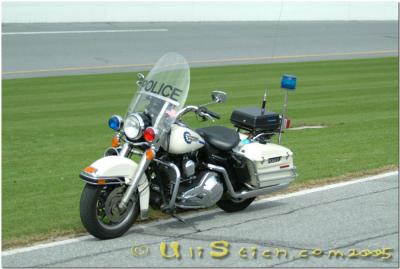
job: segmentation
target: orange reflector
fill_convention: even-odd
[[[283,164],[285,165],[281,165],[280,168],[281,169],[289,167],[289,164]]]
[[[98,170],[96,168],[89,166],[90,167],[86,167],[84,170],[85,172],[90,173],[94,173]]]
[[[119,136],[113,136],[111,146],[114,148],[116,148],[120,146],[120,141],[118,137]]]
[[[104,179],[98,179],[97,182],[99,185],[105,185],[106,184],[106,180]]]
[[[155,153],[153,149],[150,148],[146,150],[146,159],[149,160],[153,160],[155,156]]]

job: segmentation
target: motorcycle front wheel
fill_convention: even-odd
[[[118,237],[125,233],[133,224],[139,215],[139,198],[137,193],[130,199],[127,208],[122,211],[118,208],[118,205],[121,200],[127,186],[109,185],[100,186],[96,185],[86,184],[82,192],[80,202],[80,216],[82,223],[88,232],[99,239],[109,239]]]

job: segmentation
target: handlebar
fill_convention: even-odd
[[[188,106],[182,109],[178,112],[176,117],[178,118],[191,111],[192,111],[199,115],[203,117],[209,118],[209,119],[213,120],[213,118],[218,119],[220,119],[220,115],[214,112],[207,109],[206,107],[202,106],[199,107],[195,106]]]
[[[178,119],[182,116],[191,111],[197,112],[198,108],[197,106],[187,106],[183,108],[179,111],[178,112],[176,116],[177,120]]]
[[[216,119],[220,119],[220,115],[215,112],[208,110],[206,107],[202,106],[204,107],[199,107],[198,111],[199,113],[203,113],[207,114]]]

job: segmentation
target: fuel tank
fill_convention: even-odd
[[[203,147],[205,143],[204,139],[198,134],[194,131],[190,129],[176,124],[172,124],[170,138],[165,140],[163,144],[162,143],[162,148],[172,154],[182,154],[192,152],[197,150]],[[169,146],[168,144],[169,141]]]

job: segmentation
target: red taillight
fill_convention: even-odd
[[[284,165],[280,165],[280,169],[287,168],[291,165],[288,164],[282,164]]]
[[[146,141],[151,143],[152,142],[153,142],[156,136],[155,131],[152,127],[149,127],[144,131],[143,136]]]
[[[283,126],[286,130],[287,129],[291,128],[291,120],[287,118],[284,118]]]

